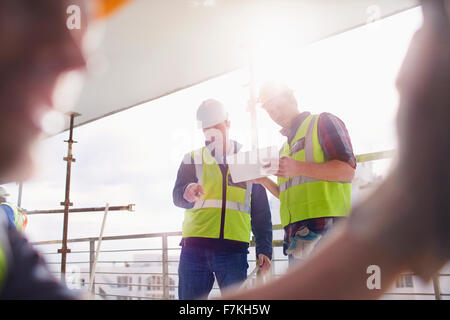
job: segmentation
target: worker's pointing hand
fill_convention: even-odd
[[[186,188],[183,196],[185,200],[191,203],[193,203],[201,198],[205,193],[203,188],[200,184],[194,183],[190,183]]]

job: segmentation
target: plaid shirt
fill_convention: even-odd
[[[337,117],[329,113],[322,113],[319,118],[318,125],[318,133],[319,141],[324,153],[326,161],[339,160],[347,163],[351,166],[356,169],[356,159],[353,153],[353,149],[349,135],[344,123]],[[284,251],[285,250],[290,238],[294,236],[298,229],[306,225],[312,231],[320,234],[326,232],[336,220],[341,218],[328,217],[324,218],[318,218],[305,220],[293,223],[285,227]],[[280,131],[282,135],[286,136],[289,144],[293,140],[299,127],[310,114],[309,112],[303,112],[293,120],[289,128],[284,128]]]

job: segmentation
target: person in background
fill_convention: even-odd
[[[277,184],[267,177],[255,180],[264,186],[280,200],[280,218],[285,231],[284,244],[284,253],[288,254],[290,266],[303,260],[310,254],[317,243],[331,228],[336,222],[345,218],[351,210],[351,184],[356,168],[356,161],[348,132],[343,122],[333,114],[327,113],[313,115],[306,111],[300,112],[298,104],[291,89],[284,85],[273,83],[266,83],[261,87],[259,100],[273,121],[282,127],[281,134],[286,137],[286,141],[281,150],[279,159],[275,160],[275,174],[278,178]]]
[[[10,196],[4,187],[0,187],[0,214],[4,213],[8,218],[10,225],[14,227],[19,231],[24,232],[27,225],[28,220],[26,215],[24,211],[20,208],[12,204],[7,202],[7,198]]]
[[[271,213],[265,189],[250,182],[233,183],[225,157],[236,153],[243,147],[237,142],[229,139],[230,121],[222,103],[216,100],[210,99],[203,102],[197,110],[197,119],[206,139],[205,147],[186,154],[179,169],[173,193],[174,205],[186,209],[182,229],[182,247],[179,266],[179,299],[199,299],[209,294],[216,278],[220,289],[242,282],[247,278],[247,257],[251,233],[255,234],[255,241],[257,260],[264,274],[269,270],[272,256],[272,230]]]

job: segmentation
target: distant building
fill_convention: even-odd
[[[134,255],[134,259],[128,263],[120,263],[110,266],[97,265],[95,287],[96,299],[113,300],[167,299],[173,300],[178,298],[176,269],[178,262],[168,262],[169,268],[169,273],[167,276],[167,297],[164,296],[163,279],[161,255],[141,254],[139,255]],[[81,269],[81,279],[82,289],[87,289],[89,284],[89,271],[87,267]],[[174,261],[178,260],[178,256],[169,256],[169,261]]]
[[[391,299],[395,300],[399,299],[404,300],[422,300],[435,299],[435,290],[432,281],[425,283],[418,276],[411,274],[406,274],[398,277],[395,282],[387,292],[391,294],[384,295],[383,299]],[[441,294],[450,294],[450,276],[443,276],[439,278],[439,289]],[[448,264],[440,270],[440,274],[449,275],[450,273],[450,264]],[[440,298],[448,300],[450,297],[446,296]]]

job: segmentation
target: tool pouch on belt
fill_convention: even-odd
[[[312,251],[317,243],[322,237],[320,234],[315,233],[304,226],[296,232],[294,236],[290,240],[288,249],[286,251],[287,254],[292,255],[296,259],[304,259],[309,256]]]

